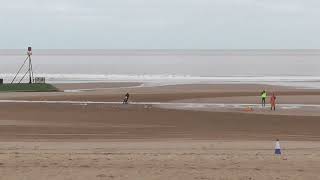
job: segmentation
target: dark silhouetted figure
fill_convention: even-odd
[[[123,101],[123,104],[128,104],[129,96],[130,96],[129,93],[126,93],[125,97]]]
[[[273,93],[270,99],[271,109],[272,110],[274,110],[275,112],[276,106],[276,97],[274,93]]]

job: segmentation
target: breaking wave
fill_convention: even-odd
[[[283,85],[296,86],[310,88],[320,88],[320,76],[216,76],[212,77],[206,76],[176,75],[170,74],[157,74],[153,75],[147,74],[47,74],[42,73],[38,74],[35,74],[35,77],[45,77],[47,82],[52,83],[74,83],[97,82],[141,82],[152,85],[162,85],[185,84],[208,84],[231,83],[249,83],[256,84],[254,83],[262,84]],[[11,82],[15,74],[10,73],[4,74],[0,74],[0,78],[4,78],[4,82]],[[21,78],[23,75],[19,73],[17,79]]]

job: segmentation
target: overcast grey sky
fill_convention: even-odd
[[[75,49],[79,48],[100,49],[242,49],[313,48],[320,48],[320,0],[314,0],[9,0],[0,0],[0,29],[0,49],[21,48],[30,45],[39,49]]]

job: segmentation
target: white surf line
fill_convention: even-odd
[[[139,105],[164,105],[180,107],[186,107],[193,108],[191,107],[197,108],[201,108],[212,107],[212,106],[220,108],[231,107],[236,108],[252,106],[256,107],[260,107],[262,105],[260,104],[250,104],[232,103],[234,104],[228,103],[189,103],[161,102],[131,102],[128,104]],[[30,100],[0,100],[0,103],[33,103],[54,104],[81,104],[79,105],[88,104],[123,104],[122,102],[102,101],[54,101],[40,100],[36,101]],[[296,108],[307,107],[313,107],[320,108],[320,104],[280,104],[277,106],[282,107]]]
[[[122,104],[122,102],[105,102],[89,101],[45,101],[47,100],[41,101],[25,100],[0,100],[0,103],[34,103],[51,104]]]
[[[113,87],[97,88],[81,89],[67,89],[62,92],[65,92],[69,93],[74,92],[79,92],[88,91],[103,90],[117,89],[124,88],[122,89],[137,88],[144,87],[145,85],[146,84],[142,83],[139,85],[133,86]]]

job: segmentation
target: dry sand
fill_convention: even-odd
[[[318,170],[320,166],[320,122],[318,116],[280,115],[272,114],[267,111],[262,114],[258,114],[231,112],[213,112],[174,110],[138,105],[76,104],[0,103],[0,179],[145,179],[237,179],[320,179],[320,174]],[[314,90],[306,90],[274,86],[252,85],[181,85],[177,86],[151,87],[107,89],[103,88],[90,91],[71,93],[60,92],[54,93],[0,93],[0,99],[56,100],[105,101],[118,101],[122,99],[123,93],[128,91],[132,93],[132,101],[166,102],[173,101],[218,101],[225,102],[232,98],[237,102],[252,101],[261,88],[276,91],[281,99],[294,99],[290,103],[304,102],[314,103],[315,99],[319,99],[320,91]],[[273,155],[274,142],[275,138],[280,138],[284,154],[278,157]],[[91,85],[77,85],[76,89],[95,88]],[[299,99],[303,95],[309,96],[303,101]]]
[[[0,155],[1,161],[0,167],[1,179],[11,180],[12,179],[75,179],[79,180],[124,179],[136,180],[147,179],[155,179],[159,180],[166,179],[199,179],[221,180],[232,179],[243,180],[256,179],[260,180],[285,179],[306,179],[315,180],[320,178],[319,172],[320,152],[320,144],[313,142],[300,142],[284,141],[281,145],[285,147],[281,156],[274,156],[272,148],[275,142],[267,141],[195,141],[178,140],[180,141],[134,142],[130,141],[104,142],[89,142],[85,143],[67,142],[62,143],[50,142],[23,142],[1,143]]]

